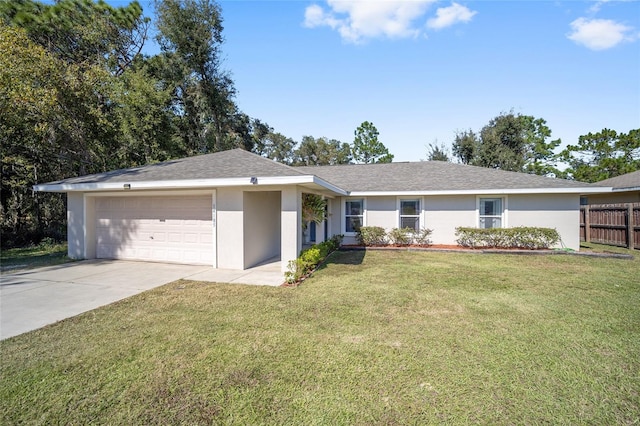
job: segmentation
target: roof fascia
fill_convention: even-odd
[[[613,188],[613,192],[623,192],[640,191],[640,186],[635,186],[633,187],[619,187]]]
[[[529,194],[586,194],[607,193],[612,192],[612,188],[602,187],[597,188],[593,187],[579,187],[577,188],[542,188],[510,189],[484,189],[462,190],[441,190],[419,191],[353,191],[348,194],[351,196],[409,196],[432,195],[468,195],[487,194],[506,195]]]
[[[254,177],[212,179],[184,180],[150,181],[80,183],[59,183],[34,185],[32,190],[46,192],[90,192],[122,190],[127,186],[127,191],[163,189],[189,189],[219,187],[250,186],[285,185],[290,185],[314,183],[339,194],[346,195],[345,191],[313,175],[301,175],[299,176],[289,176],[255,177],[256,183],[252,182]]]

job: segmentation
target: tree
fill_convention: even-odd
[[[392,162],[394,156],[390,154],[387,148],[378,140],[379,132],[372,123],[365,121],[354,131],[355,137],[352,149],[352,156],[355,162],[367,164],[372,163],[388,163]]]
[[[553,176],[560,177],[561,173],[556,167],[560,156],[553,151],[560,145],[561,139],[547,141],[551,136],[551,130],[547,126],[545,120],[540,118],[536,119],[531,116],[521,116],[524,123],[526,146],[524,171],[531,174],[535,174],[545,176]]]
[[[103,1],[81,0],[59,0],[50,5],[31,0],[0,1],[0,19],[6,24],[23,28],[32,40],[46,49],[61,60],[78,65],[106,65],[114,75],[121,75],[133,62],[140,53],[146,41],[150,20],[142,16],[142,8],[136,0],[124,7],[112,7]]]
[[[161,0],[156,3],[158,39],[162,51],[164,68],[162,78],[172,85],[174,97],[173,104],[174,110],[178,117],[178,137],[182,139],[187,155],[218,151],[237,147],[248,148],[247,144],[251,140],[247,124],[248,118],[241,114],[234,102],[235,88],[229,73],[221,68],[220,52],[223,41],[222,32],[223,28],[220,7],[212,0]]]
[[[294,154],[294,165],[326,165],[347,164],[351,162],[351,148],[348,143],[343,143],[337,140],[324,138],[324,137],[316,139],[311,136],[304,136],[300,145]]]
[[[295,156],[295,147],[297,143],[292,139],[271,130],[266,134],[261,143],[261,148],[255,152],[267,158],[289,165],[293,164]]]
[[[436,143],[428,145],[427,160],[432,161],[438,161],[451,162],[449,156],[447,147],[443,144],[438,145],[436,140]]]
[[[561,152],[561,157],[569,166],[566,172],[567,176],[573,179],[586,182],[595,182],[635,171],[640,169],[640,129],[634,129],[625,134],[605,128],[599,132],[580,136],[577,145],[569,145]]]
[[[559,173],[555,167],[558,158],[553,150],[560,144],[560,140],[546,141],[551,135],[551,131],[546,125],[546,120],[530,116],[526,116],[510,112],[501,114],[493,119],[477,134],[470,130],[457,133],[453,145],[453,152],[463,164],[469,164],[478,166],[498,169],[547,175]]]
[[[452,150],[454,155],[457,157],[462,164],[471,164],[476,156],[476,152],[479,148],[480,142],[478,136],[471,129],[464,131],[457,131],[455,137]]]

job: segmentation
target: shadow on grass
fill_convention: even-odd
[[[358,265],[362,264],[364,258],[366,253],[367,252],[363,250],[359,251],[345,251],[339,250],[332,253],[316,270],[322,270],[329,264],[352,265]]]

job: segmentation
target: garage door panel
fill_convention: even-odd
[[[97,258],[104,258],[161,261],[184,263],[213,264],[213,232],[211,202],[211,196],[188,197],[112,197],[96,200],[96,224]]]

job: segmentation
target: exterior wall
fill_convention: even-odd
[[[341,213],[341,206],[344,202],[343,197],[336,197],[331,199],[329,203],[329,228],[328,233],[329,237],[336,235],[342,234],[341,228],[341,224],[343,220]]]
[[[73,259],[81,259],[85,258],[85,225],[84,202],[84,198],[82,193],[71,192],[67,194],[67,229],[68,251],[68,256]]]
[[[280,192],[271,191],[267,192],[245,191],[244,197],[244,269],[249,268],[269,259],[280,256],[281,246],[280,242],[281,234],[281,220],[280,215],[281,201]]]
[[[84,229],[85,241],[84,254],[83,258],[88,259],[93,259],[97,257],[97,249],[96,242],[97,244],[96,213],[96,198],[83,194],[84,202],[84,222],[85,220]]]
[[[509,227],[526,226],[556,228],[560,234],[563,246],[579,250],[579,195],[565,194],[535,194],[498,196],[486,193],[486,197],[499,197],[504,199],[504,225]],[[478,195],[459,195],[457,196],[423,196],[423,213],[424,221],[420,226],[434,230],[431,236],[432,244],[456,245],[455,228],[460,227],[478,227]],[[397,197],[365,197],[365,226],[380,226],[388,230],[399,226],[399,213],[397,209]],[[332,233],[340,233],[343,226],[345,197],[341,197],[333,203],[341,205],[339,224],[332,224]],[[355,236],[345,235],[344,244],[357,244]]]
[[[399,220],[396,197],[368,197],[365,203],[366,209],[365,216],[366,214],[365,222],[366,226],[379,226],[388,230],[398,226]]]
[[[283,187],[281,194],[281,268],[284,273],[287,269],[287,265],[289,261],[296,259],[302,247],[301,208],[301,202],[302,192],[296,187]]]
[[[616,192],[604,194],[595,194],[587,196],[588,204],[606,204],[629,203],[640,203],[640,191],[628,191],[624,192]]]
[[[555,228],[560,234],[563,246],[579,251],[580,239],[579,195],[567,194],[535,194],[533,195],[510,195],[508,199],[508,207],[509,227],[526,226]]]
[[[236,188],[221,188],[217,190],[217,221],[216,225],[217,231],[218,267],[224,269],[244,269],[244,238],[243,227],[244,223],[243,214],[243,201],[244,203],[243,191]]]
[[[433,230],[431,237],[433,244],[456,245],[455,227],[477,227],[476,198],[474,195],[461,195],[459,196],[433,196],[425,197],[424,205],[425,213],[425,224],[422,226]]]

